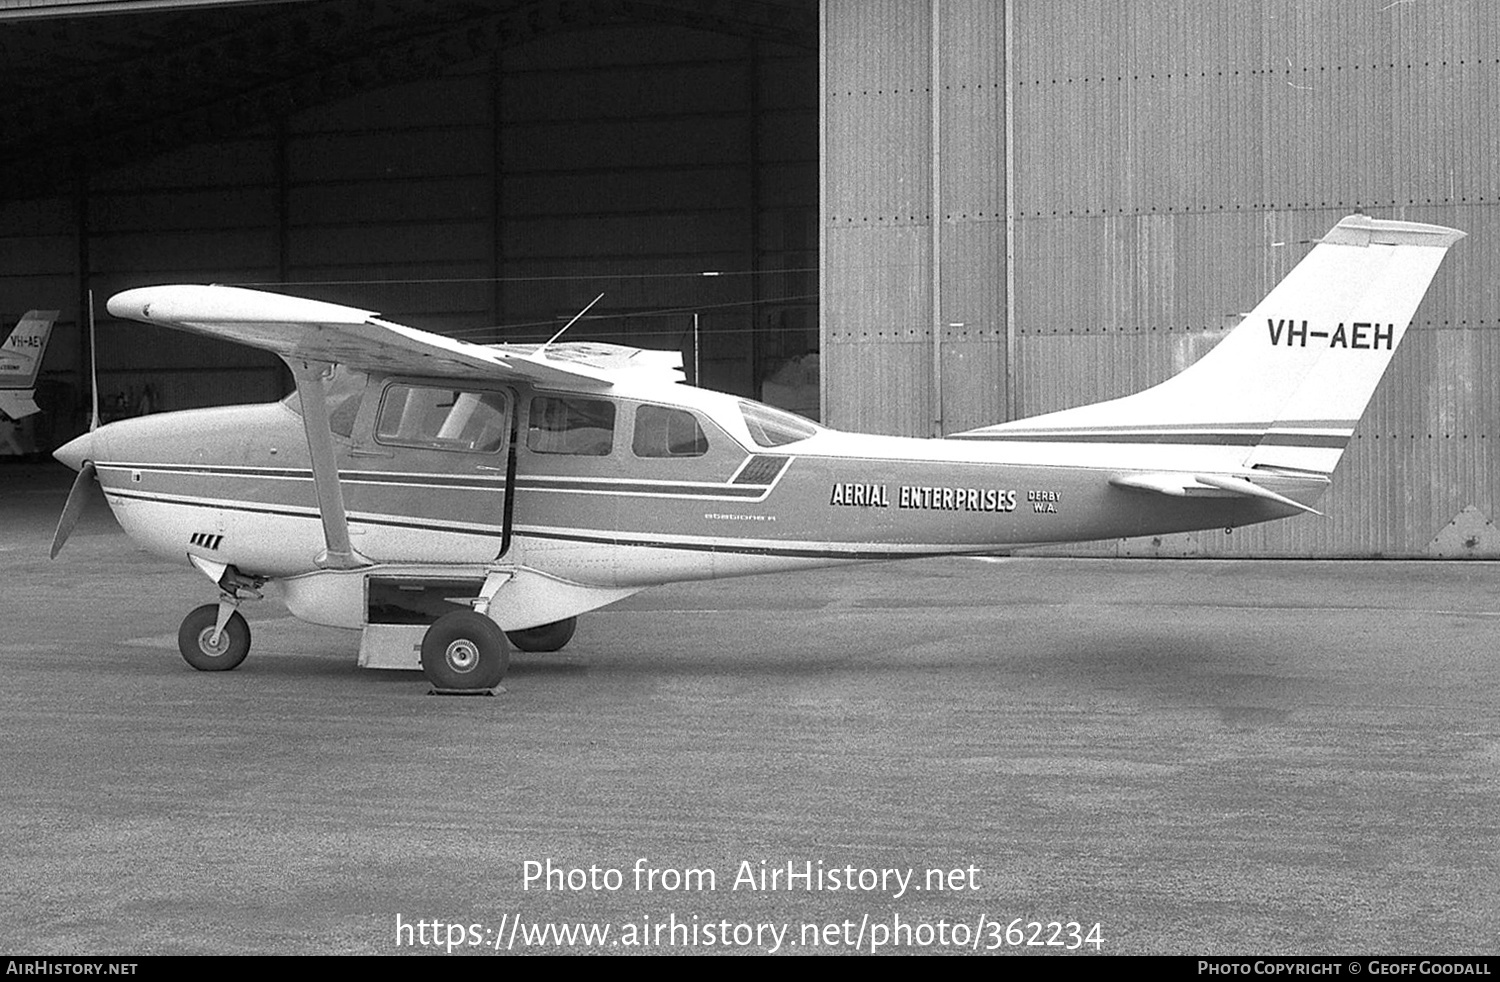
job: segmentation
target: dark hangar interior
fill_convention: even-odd
[[[289,382],[274,356],[107,320],[102,302],[119,289],[164,281],[257,284],[376,310],[397,321],[478,340],[545,339],[600,292],[603,298],[571,336],[682,350],[706,385],[759,397],[763,379],[817,350],[817,6],[807,0],[466,2],[450,0],[331,0],[324,2],[195,5],[94,4],[81,16],[37,16],[0,21],[0,117],[8,121],[0,161],[0,316],[8,328],[27,308],[63,310],[46,364],[41,450],[80,429],[89,352],[77,324],[91,289],[98,321],[98,367],[107,415],[277,398]]]

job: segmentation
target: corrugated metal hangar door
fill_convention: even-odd
[[[1447,260],[1322,503],[1327,517],[1306,516],[1253,529],[1094,544],[1084,554],[1340,556],[1500,556],[1500,535],[1488,520],[1500,510],[1500,475],[1489,437],[1500,410],[1500,128],[1500,6],[1481,0],[1421,3],[1117,0],[825,0],[822,9],[822,220],[824,395],[828,423],[917,436],[957,430],[1115,397],[1159,382],[1202,355],[1307,252],[1308,242],[1351,211],[1449,225],[1471,233]]]

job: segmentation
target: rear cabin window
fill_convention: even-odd
[[[758,403],[742,400],[740,406],[745,423],[754,442],[762,448],[774,448],[809,438],[819,432],[820,427],[805,418]]]
[[[613,448],[615,417],[615,405],[608,401],[568,397],[538,396],[531,400],[527,447],[535,453],[595,456],[607,456]]]
[[[680,409],[643,405],[636,410],[633,444],[633,453],[640,458],[677,458],[702,456],[707,453],[708,445],[707,439],[695,416],[691,413]]]
[[[492,453],[502,449],[507,434],[510,398],[503,392],[480,392],[399,384],[392,384],[386,388],[376,424],[375,439],[385,444],[467,452]]]

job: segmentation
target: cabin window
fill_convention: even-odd
[[[600,456],[608,455],[612,451],[615,420],[615,404],[604,400],[539,395],[531,400],[527,447],[536,453]]]
[[[509,400],[503,392],[477,392],[443,388],[416,386],[397,383],[387,387],[377,420],[375,434],[378,441],[387,444],[459,451],[491,453],[500,450],[504,444],[508,426]]]
[[[367,374],[335,364],[324,383],[330,427],[333,433],[347,438],[351,436],[368,380]],[[299,393],[295,390],[281,401],[296,414],[302,415]]]
[[[815,435],[820,429],[817,425],[802,417],[758,403],[742,399],[740,406],[743,417],[753,441],[760,447],[772,448],[799,441]]]
[[[695,416],[684,410],[642,404],[636,411],[633,445],[634,455],[644,458],[667,458],[696,457],[706,454],[708,447],[707,439]]]

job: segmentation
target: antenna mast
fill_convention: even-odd
[[[575,323],[580,319],[596,304],[606,295],[602,292],[575,315],[569,322],[538,349],[538,356],[544,355],[546,349],[559,338]]]

